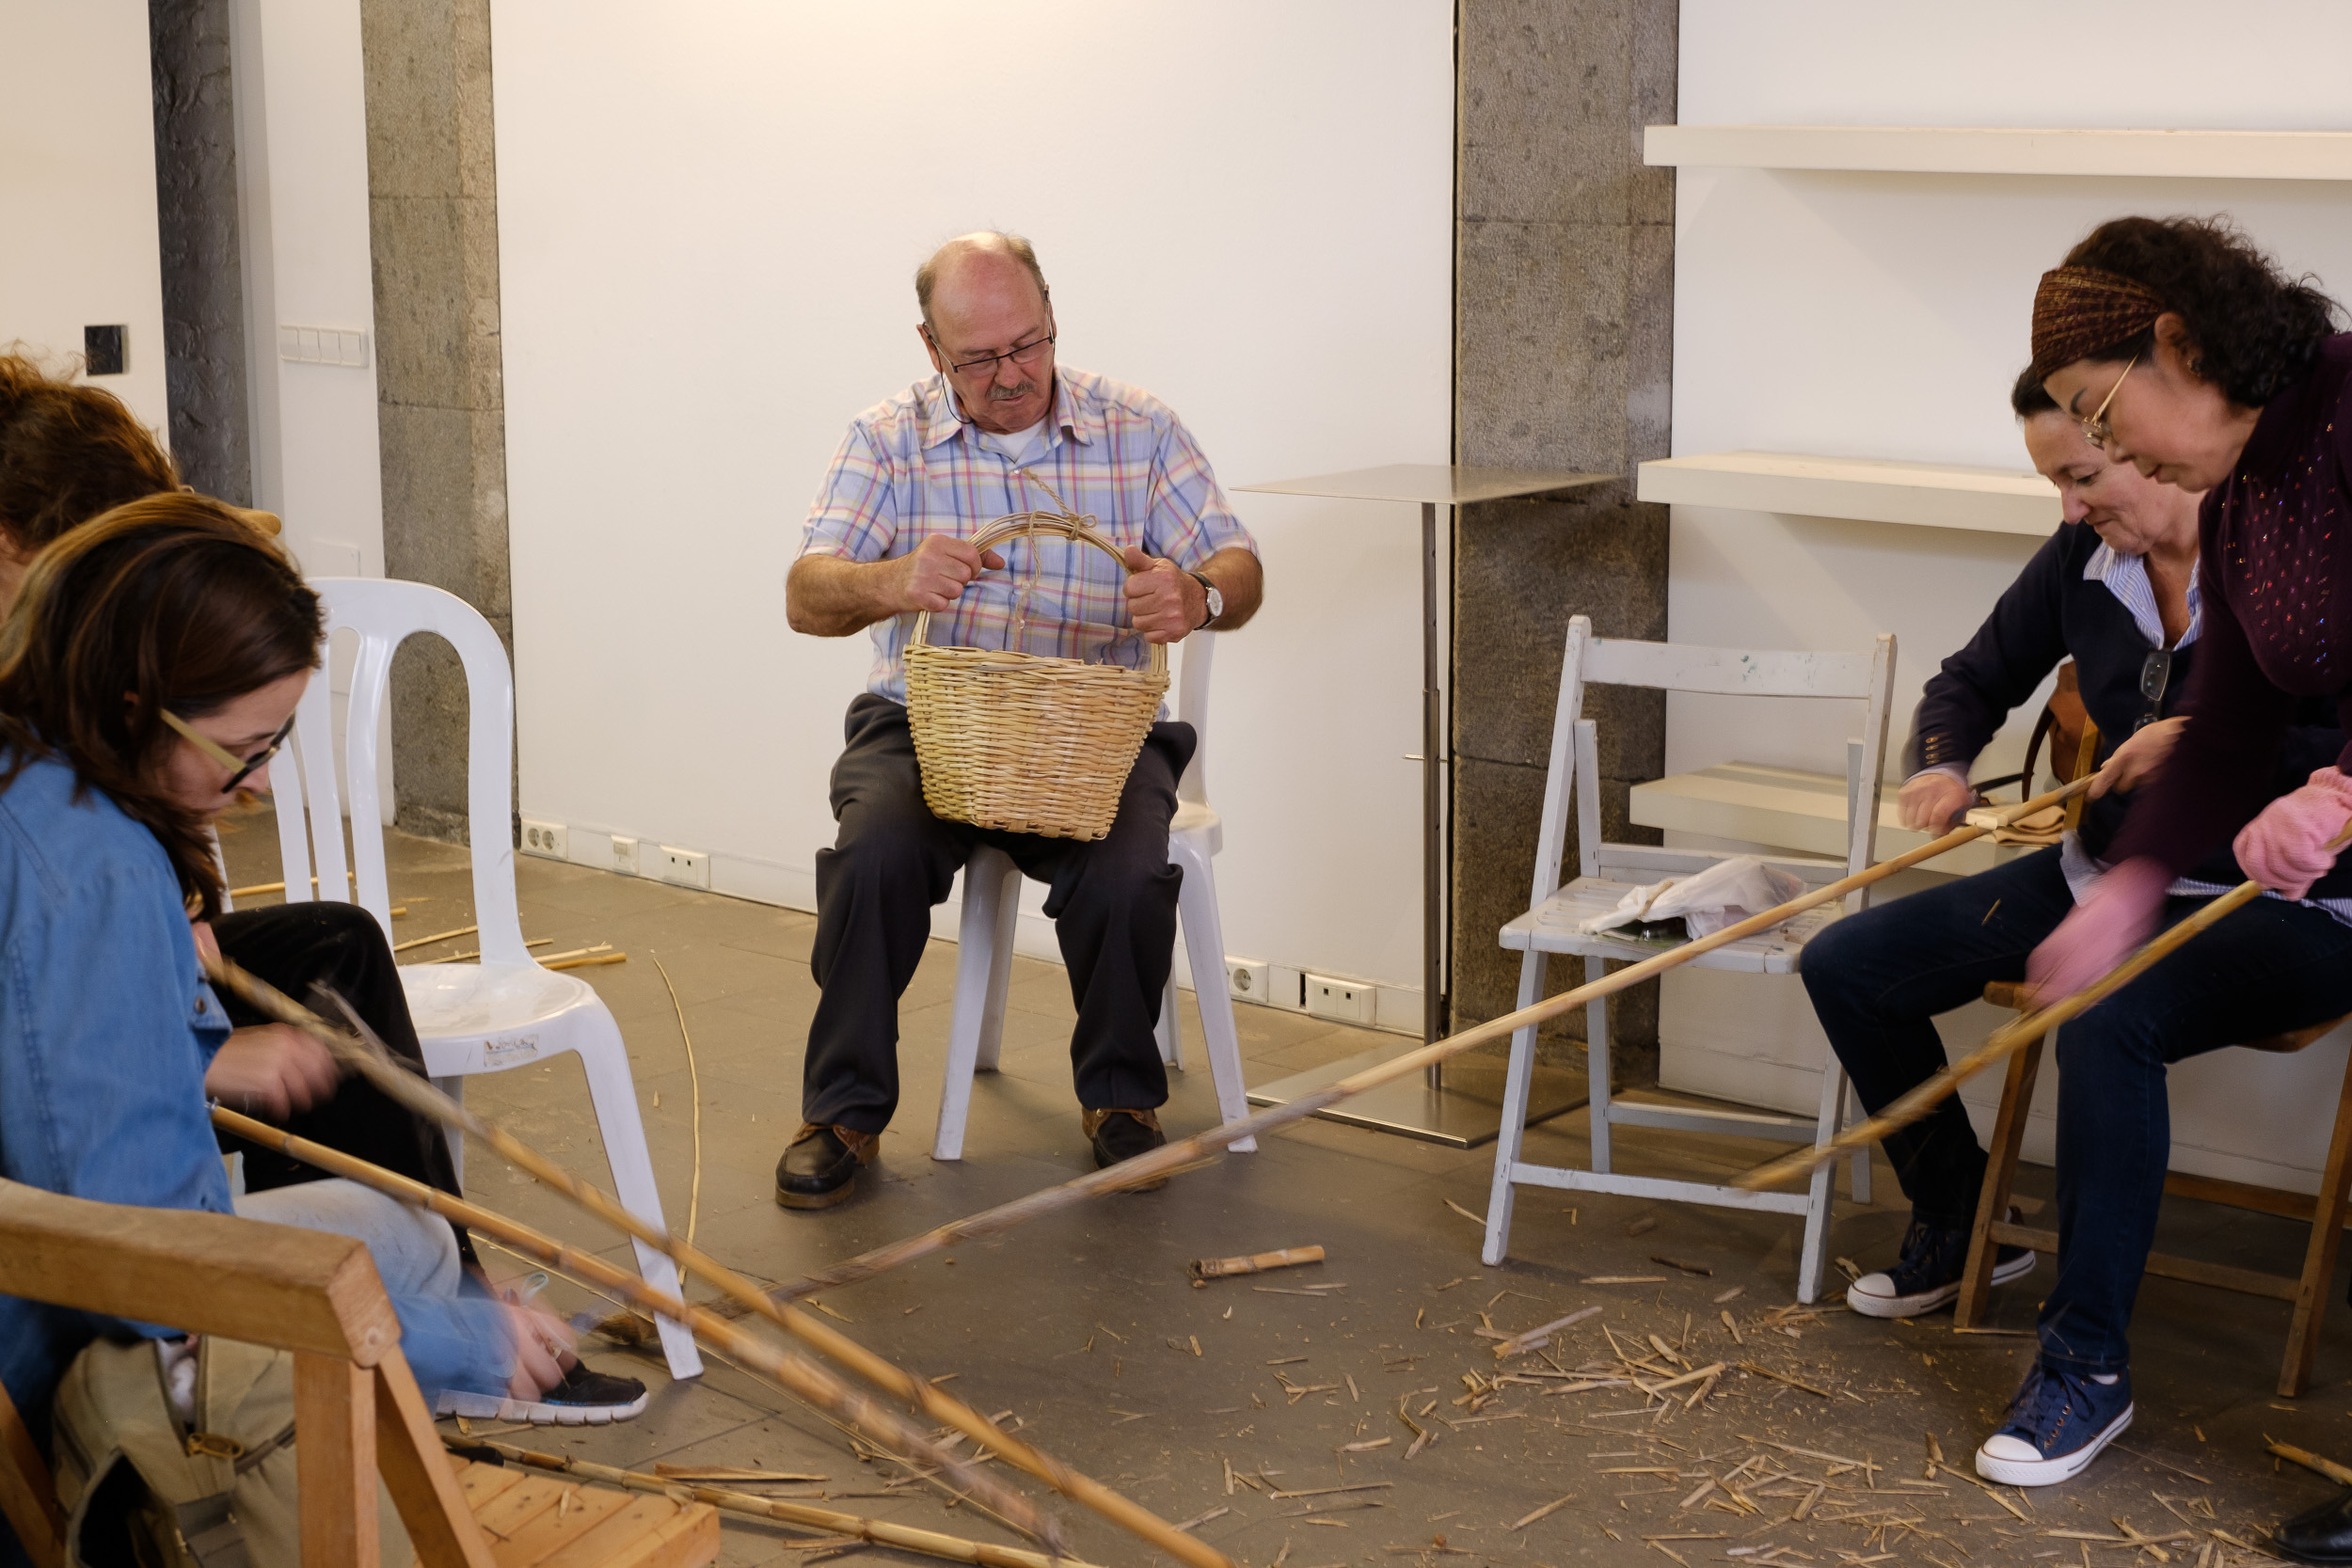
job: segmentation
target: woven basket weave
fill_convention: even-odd
[[[1053,837],[1098,841],[1108,833],[1127,778],[1168,685],[1165,645],[1152,642],[1146,670],[1005,650],[929,645],[930,612],[920,614],[905,652],[907,704],[926,803],[935,816],[985,828]],[[1061,513],[1016,513],[989,525],[970,541],[979,550],[1014,538],[1057,537],[1093,546],[1122,562],[1120,552],[1085,519]]]

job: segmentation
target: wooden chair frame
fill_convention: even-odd
[[[495,1568],[494,1560],[444,1452],[422,1396],[399,1349],[399,1324],[365,1245],[354,1239],[206,1212],[135,1208],[88,1201],[0,1180],[0,1293],[288,1350],[294,1354],[299,1522],[303,1561],[326,1568],[374,1568],[380,1560],[375,1478],[380,1471],[421,1563],[430,1568]],[[16,1411],[0,1390],[0,1509],[38,1565],[64,1562],[63,1520],[45,1463]]]
[[[2309,1387],[2347,1211],[2347,1183],[2352,1181],[2352,1059],[2348,1057],[2318,1195],[2310,1196],[2181,1172],[2167,1173],[2165,1193],[2312,1222],[2312,1228],[2300,1274],[2283,1276],[2153,1251],[2144,1265],[2148,1274],[2290,1302],[2293,1309],[2277,1387],[2282,1397],[2297,1397]],[[2014,1054],[2009,1064],[1954,1319],[1956,1328],[1979,1327],[1987,1314],[1993,1264],[2000,1244],[2026,1246],[2055,1254],[2059,1241],[2056,1231],[2010,1222],[2006,1217],[2045,1040],[2036,1040]],[[2244,1044],[2246,1048],[2280,1053],[2299,1052],[2348,1021],[2341,1019]],[[2018,985],[2000,981],[1986,987],[1985,999],[1997,1006],[2018,1007],[2023,999]]]
[[[1861,652],[1765,652],[1595,638],[1589,619],[1579,615],[1568,626],[1529,911],[1502,928],[1501,945],[1524,952],[1518,1006],[1530,1006],[1542,996],[1550,955],[1582,955],[1588,982],[1602,977],[1608,958],[1640,959],[1651,951],[1635,943],[1574,932],[1569,904],[1589,892],[1612,903],[1626,885],[1697,871],[1728,857],[1722,852],[1607,843],[1602,837],[1597,729],[1582,712],[1587,686],[1616,685],[1676,691],[1851,701],[1864,708],[1864,734],[1848,745],[1848,852],[1845,862],[1768,858],[1814,887],[1863,870],[1873,863],[1896,651],[1891,634]],[[1827,1261],[1832,1165],[1817,1168],[1803,1193],[1755,1192],[1717,1183],[1613,1173],[1611,1128],[1621,1124],[1820,1144],[1835,1136],[1844,1113],[1849,1085],[1835,1054],[1826,1053],[1819,1117],[1625,1101],[1611,1094],[1606,1000],[1586,1009],[1592,1163],[1589,1170],[1538,1164],[1521,1160],[1535,1037],[1533,1027],[1514,1034],[1481,1259],[1491,1266],[1505,1258],[1517,1184],[1528,1184],[1802,1215],[1806,1223],[1799,1258],[1798,1298],[1816,1299]],[[1793,974],[1804,936],[1793,932],[1727,944],[1694,960],[1696,966]],[[1576,811],[1581,875],[1565,885],[1562,877],[1571,807]],[[1867,1201],[1867,1151],[1854,1164],[1854,1196]],[[1858,911],[1867,895],[1857,891],[1844,907]]]

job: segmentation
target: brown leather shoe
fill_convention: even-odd
[[[1105,1168],[1164,1146],[1167,1140],[1158,1124],[1155,1109],[1083,1109],[1082,1125],[1089,1140],[1098,1168]],[[1166,1178],[1124,1190],[1135,1192],[1155,1191],[1167,1184]]]
[[[832,1207],[850,1196],[858,1166],[871,1164],[878,1151],[880,1136],[843,1127],[803,1122],[780,1160],[776,1171],[776,1202],[787,1209],[813,1210]]]

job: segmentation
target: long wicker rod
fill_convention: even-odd
[[[1050,1557],[1024,1549],[988,1544],[778,1498],[768,1497],[516,1447],[501,1441],[443,1434],[444,1446],[462,1455],[474,1448],[492,1450],[508,1462],[546,1471],[576,1475],[587,1481],[674,1497],[680,1495],[728,1511],[860,1538],[872,1543],[989,1568],[1093,1568],[1078,1560]]]
[[[2186,942],[2266,891],[2261,883],[2250,879],[2207,903],[2192,915],[2164,930],[2098,980],[2051,1005],[2018,1018],[1988,1037],[1983,1044],[1888,1105],[1883,1111],[1819,1146],[1804,1148],[1733,1178],[1733,1186],[1757,1190],[1803,1174],[1920,1119],[1967,1082],[2114,993]],[[2328,846],[2338,850],[2352,841],[2352,820]]]
[[[774,1302],[764,1289],[708,1254],[632,1214],[598,1189],[548,1160],[498,1126],[472,1114],[425,1080],[393,1066],[359,1019],[344,1006],[345,1022],[378,1049],[370,1050],[236,965],[207,958],[207,974],[259,1008],[313,1035],[398,1104],[474,1135],[509,1161],[570,1197],[588,1212],[648,1244],[835,1362],[987,1447],[1077,1502],[1196,1568],[1232,1568],[1228,1558],[1135,1502],[1003,1431],[960,1399],[873,1354],[810,1313]],[[950,1463],[959,1485],[968,1488],[977,1478]]]
[[[866,1253],[770,1291],[772,1300],[790,1301],[866,1279],[974,1237],[1001,1233],[1104,1194],[1153,1182],[1191,1166],[1232,1142],[1270,1132],[1355,1096],[1629,987],[1726,944],[1770,929],[1798,914],[1837,899],[2086,791],[2095,775],[2086,775],[2071,784],[2013,806],[1979,815],[1984,818],[1772,909],[1579,987],[1379,1064],[1306,1095],[1094,1172]]]
[[[368,1186],[470,1227],[526,1256],[580,1276],[647,1310],[685,1322],[715,1347],[791,1392],[884,1443],[947,1469],[961,1488],[1035,1539],[1060,1545],[1057,1522],[1038,1512],[1027,1498],[940,1450],[930,1438],[895,1412],[873,1402],[799,1353],[768,1342],[700,1307],[650,1287],[636,1275],[497,1213],[415,1180],[217,1106],[211,1113],[215,1127],[333,1174]]]

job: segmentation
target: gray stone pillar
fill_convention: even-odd
[[[438,585],[480,610],[512,649],[488,0],[362,0],[386,574]],[[467,710],[462,674],[454,656],[438,640],[416,639],[403,648],[392,674],[394,768],[401,829],[457,842],[466,840]]]
[[[251,467],[229,0],[150,0],[151,55],[170,446],[184,481],[197,489],[241,505],[251,504]]]
[[[1673,172],[1641,164],[1641,127],[1675,119],[1677,0],[1462,0],[1459,9],[1454,446],[1459,463],[1619,473],[1623,482],[1555,501],[1490,503],[1462,510],[1454,540],[1452,1020],[1456,1027],[1500,1015],[1515,1006],[1518,958],[1497,947],[1497,929],[1527,906],[1566,622],[1581,612],[1602,636],[1663,638],[1668,530],[1664,507],[1633,500],[1635,464],[1667,454],[1672,356]],[[1586,707],[1599,724],[1603,829],[1611,839],[1656,840],[1626,824],[1629,784],[1663,772],[1663,698],[1603,690]],[[1656,987],[1620,996],[1612,1014],[1619,1084],[1655,1080]],[[1584,1037],[1581,1010],[1544,1032],[1547,1055]],[[1581,961],[1554,960],[1551,991],[1581,981]],[[1577,863],[1572,820],[1566,876]]]

